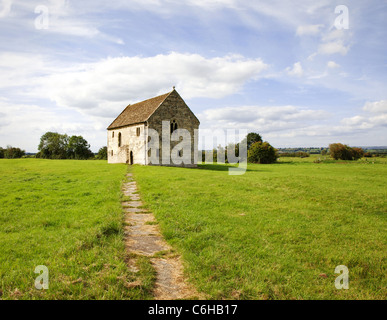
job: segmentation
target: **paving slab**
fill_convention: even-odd
[[[132,200],[122,202],[122,206],[125,214],[125,221],[128,225],[125,228],[126,241],[125,241],[127,250],[131,253],[151,257],[151,262],[156,272],[156,277],[155,286],[153,294],[155,299],[161,300],[201,298],[192,286],[188,285],[183,274],[183,268],[180,257],[175,255],[171,256],[170,252],[171,248],[166,242],[160,233],[158,225],[148,223],[156,221],[154,215],[146,209],[140,208],[143,204],[138,193],[135,181],[131,181],[124,184],[122,191],[125,196],[129,196]],[[128,267],[131,272],[139,272],[135,259],[130,259],[128,263]],[[154,257],[155,254],[164,251],[163,257]],[[127,177],[133,176],[128,173]]]

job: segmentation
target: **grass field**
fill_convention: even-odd
[[[387,159],[372,159],[367,161],[313,163],[316,157],[302,159],[284,158],[274,165],[249,165],[246,175],[229,177],[226,165],[200,165],[198,169],[135,166],[129,167],[138,183],[142,199],[155,214],[165,238],[183,257],[187,274],[191,282],[210,299],[386,299],[387,205]],[[148,259],[138,259],[139,272],[135,274],[127,270],[126,261],[129,257],[125,254],[120,186],[128,169],[127,165],[109,165],[103,161],[87,161],[22,159],[18,160],[0,160],[0,299],[149,299],[154,282],[154,272]],[[35,268],[40,264],[49,268],[49,289],[45,291],[34,288]],[[337,265],[346,265],[349,269],[349,290],[336,290],[334,283],[337,276],[334,272]]]
[[[149,291],[152,287],[153,272],[148,261],[139,261],[140,272],[136,275],[128,271],[123,239],[122,216],[120,187],[128,167],[124,165],[109,166],[105,161],[87,161],[22,159],[24,160],[0,160],[0,299],[146,299],[150,297]],[[35,278],[39,275],[33,272],[38,265],[45,265],[49,271],[49,290],[37,290],[34,285]],[[139,287],[127,288],[140,277],[143,285]]]
[[[214,299],[386,299],[387,205],[387,168],[385,159],[362,160],[357,162],[312,163],[318,157],[304,158],[283,158],[279,163],[271,165],[249,165],[247,174],[240,176],[228,176],[226,166],[216,165],[203,165],[196,169],[133,166],[132,170],[139,185],[142,197],[155,214],[166,238],[183,256],[188,276],[198,289]],[[337,290],[334,284],[336,278],[335,269],[339,264],[349,267],[349,289]]]

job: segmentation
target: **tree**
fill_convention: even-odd
[[[226,146],[225,151],[225,157],[226,163],[230,163],[228,162],[234,160],[232,159],[228,159],[228,153],[230,152],[231,155],[235,154],[234,155],[235,157],[239,157],[239,143],[237,144],[233,143],[230,143]]]
[[[345,160],[357,160],[364,156],[364,150],[360,148],[352,148],[347,145],[344,145],[340,143],[334,143],[329,145],[330,155],[336,160],[340,160],[338,159]]]
[[[51,132],[47,132],[41,137],[39,146],[38,147],[39,152],[36,156],[37,158],[56,159],[87,159],[94,156],[90,149],[89,150],[90,146],[86,140],[81,136],[72,136],[70,137],[66,134],[62,134]]]
[[[7,150],[6,148],[3,152],[4,153],[3,157],[9,159],[14,159],[23,157],[25,155],[25,151],[20,149],[21,148],[16,148],[11,146],[7,146]]]
[[[41,158],[52,159],[67,159],[67,147],[69,139],[65,133],[64,135],[57,133],[51,132],[47,132],[41,137],[39,147],[38,145],[39,155]]]
[[[249,150],[252,145],[257,142],[263,142],[262,138],[259,134],[252,132],[250,134],[249,132],[245,139],[243,139],[241,143],[247,142],[247,150]],[[238,147],[239,149],[239,146]]]
[[[67,158],[70,159],[78,159],[76,160],[85,159],[89,159],[89,158],[94,156],[90,149],[90,146],[86,140],[81,136],[71,136],[68,141],[66,153],[67,153]]]
[[[3,158],[4,158],[4,151],[5,151],[1,146],[0,149],[0,159]]]
[[[274,163],[277,159],[278,157],[277,150],[273,147],[267,142],[263,142],[259,141],[261,142],[255,142],[255,143],[251,145],[250,149],[248,151],[248,162],[252,163],[256,163],[265,164]]]
[[[107,160],[107,148],[106,146],[101,148],[100,148],[96,157],[96,159],[101,160]]]
[[[361,148],[356,147],[352,148],[352,150],[353,160],[357,160],[362,158],[363,157],[365,153],[363,149]]]

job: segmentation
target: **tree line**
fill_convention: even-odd
[[[39,152],[35,156],[36,158],[53,159],[71,159],[84,160],[88,159],[107,160],[107,147],[101,147],[96,156],[90,149],[90,144],[81,136],[62,134],[54,132],[47,132],[41,136],[38,148]],[[300,151],[296,152],[284,152],[278,153],[278,150],[271,146],[267,141],[263,141],[261,136],[257,133],[251,132],[243,139],[241,143],[246,143],[247,147],[247,161],[250,163],[259,163],[263,164],[274,163],[280,157],[308,157],[309,153]],[[328,149],[321,148],[321,154],[324,155],[328,154],[336,160],[357,160],[363,157],[371,157],[372,153],[366,152],[361,148],[351,147],[347,145],[339,143],[334,143],[329,145]],[[202,162],[205,162],[211,152],[213,162],[217,162],[218,158],[223,159],[225,163],[228,163],[227,155],[230,148],[234,149],[235,156],[239,158],[239,151],[240,143],[230,144],[224,148],[221,145],[211,151],[202,150]],[[0,158],[14,159],[24,157],[26,154],[25,150],[11,146],[7,146],[6,150],[0,147]]]
[[[256,163],[267,164],[276,162],[279,157],[300,157],[302,158],[311,156],[309,152],[300,151],[292,152],[279,152],[266,141],[264,142],[258,133],[251,132],[243,139],[241,143],[247,143],[247,162],[252,163]],[[361,148],[355,147],[350,147],[347,145],[339,143],[331,143],[328,148],[321,148],[321,154],[326,156],[329,152],[329,156],[336,160],[353,160],[355,161],[363,157],[371,157],[372,153],[366,152]],[[220,154],[220,159],[224,159],[227,164],[227,150],[231,148],[235,150],[235,156],[239,157],[239,143],[235,144],[230,144],[224,148],[219,146],[211,151],[202,150],[202,161],[203,163],[211,152],[213,157],[213,162],[217,162],[218,156]]]
[[[22,150],[22,149],[10,146],[7,146],[6,150],[1,147],[0,148],[0,159],[2,158],[11,159],[22,158],[26,154],[25,150]]]
[[[74,159],[79,160],[96,159],[107,160],[107,147],[102,147],[96,156],[90,149],[90,144],[81,136],[75,136],[77,135],[69,136],[66,134],[62,134],[54,132],[47,132],[40,138],[40,142],[38,148],[39,152],[36,154],[36,158],[51,159]]]
[[[247,148],[247,162],[251,163],[255,163],[268,164],[276,162],[278,158],[278,153],[276,149],[270,145],[267,141],[263,141],[261,136],[257,133],[251,132],[239,143],[235,144],[232,143],[225,147],[219,146],[211,151],[202,150],[202,162],[205,162],[211,152],[212,154],[212,159],[214,163],[217,162],[218,158],[223,160],[224,158],[225,163],[228,163],[228,158],[227,154],[229,149],[233,149],[236,157],[239,157],[240,144],[246,144]]]

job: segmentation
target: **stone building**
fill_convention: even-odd
[[[175,89],[170,92],[132,105],[128,105],[116,119],[111,124],[108,128],[108,163],[125,163],[129,164],[187,166],[187,167],[196,166],[198,150],[197,132],[200,122],[187,105]]]

